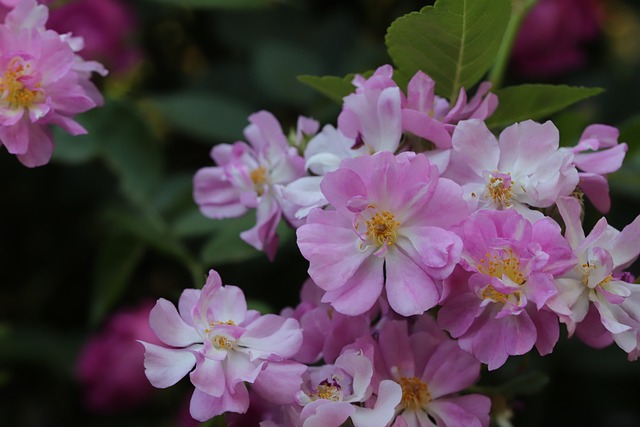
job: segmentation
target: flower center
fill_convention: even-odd
[[[486,186],[485,197],[489,198],[497,205],[501,207],[508,207],[512,206],[510,201],[512,197],[512,181],[509,173],[505,174],[495,171],[489,175],[489,181]]]
[[[234,346],[234,342],[228,338],[224,336],[220,335],[217,335],[212,338],[212,343],[215,348],[220,349],[230,349]]]
[[[591,270],[595,270],[598,266],[587,263],[581,265],[583,270],[582,279],[583,284],[588,287],[589,283],[589,279]],[[610,274],[601,281],[595,286],[597,287],[607,286],[606,285],[613,280],[612,274]]]
[[[409,378],[405,377],[401,377],[399,381],[402,389],[402,395],[401,404],[407,409],[414,410],[423,408],[432,401],[432,398],[427,385],[416,377]]]
[[[480,272],[503,280],[505,276],[518,285],[522,285],[525,281],[524,275],[520,271],[520,260],[514,255],[512,250],[510,248],[507,253],[503,253],[503,257],[499,258],[496,254],[492,256],[486,252],[485,257],[480,260],[480,264],[476,266]]]
[[[394,215],[387,211],[378,212],[369,220],[366,221],[367,229],[366,234],[376,245],[381,246],[386,244],[390,246],[394,244],[397,236],[397,229],[400,224],[400,222],[394,220]]]
[[[333,401],[335,402],[340,401],[341,387],[335,378],[330,379],[332,380],[327,379],[323,380],[316,388],[315,392],[310,395],[311,399],[315,401],[316,400],[323,399]]]
[[[255,189],[260,197],[264,192],[264,186],[266,182],[266,169],[263,167],[258,167],[250,172],[250,178],[254,185]]]
[[[218,349],[230,349],[234,347],[235,341],[223,335],[214,335],[211,339],[213,346]],[[210,334],[214,328],[218,325],[224,325],[235,326],[235,322],[231,320],[226,321],[213,321],[209,322],[209,328],[205,329],[205,333]]]
[[[0,78],[0,90],[4,99],[12,109],[27,108],[44,100],[44,94],[39,83],[29,85],[29,80],[33,80],[30,74],[31,68],[31,64],[18,57],[14,57],[9,63],[5,72],[4,78]]]

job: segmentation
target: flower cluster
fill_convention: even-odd
[[[392,66],[385,65],[368,77],[355,76],[353,93],[346,96],[336,126],[326,125],[321,131],[316,121],[302,117],[288,139],[276,119],[264,110],[251,116],[245,142],[213,147],[212,156],[218,165],[201,169],[194,178],[194,196],[204,215],[214,218],[236,217],[254,208],[257,212],[257,226],[241,234],[243,239],[273,258],[277,248],[276,225],[283,216],[296,231],[299,250],[309,263],[309,278],[302,288],[300,305],[284,309],[279,316],[248,312],[239,289],[222,285],[214,271],[202,291],[188,290],[181,296],[179,314],[169,302],[160,299],[149,319],[158,337],[171,348],[145,343],[147,376],[154,385],[165,388],[189,373],[195,389],[190,413],[200,421],[224,412],[243,414],[247,411],[265,427],[321,426],[338,427],[348,420],[355,426],[489,426],[490,398],[467,390],[478,380],[482,364],[495,371],[511,356],[524,355],[535,347],[542,356],[551,353],[560,335],[560,323],[588,344],[600,347],[615,341],[634,360],[640,352],[640,293],[626,269],[639,256],[640,217],[620,232],[601,220],[587,237],[582,230],[583,194],[603,213],[610,207],[606,175],[619,169],[628,146],[618,142],[618,130],[604,125],[590,125],[574,147],[559,147],[559,131],[552,122],[538,123],[530,120],[510,125],[496,136],[485,123],[499,103],[488,82],[481,84],[471,99],[462,89],[453,103],[435,95],[433,80],[420,71],[410,80],[405,94],[394,81]],[[242,424],[242,414],[228,419]]]
[[[102,97],[89,78],[93,72],[106,76],[107,71],[97,62],[83,60],[77,53],[83,48],[83,40],[70,34],[60,34],[45,27],[49,12],[45,5],[38,5],[35,0],[21,0],[17,2],[4,2],[2,7],[13,6],[7,13],[0,28],[0,142],[26,166],[35,167],[48,163],[52,155],[54,144],[50,127],[56,125],[73,135],[86,133],[85,129],[72,118],[76,115],[102,104]]]

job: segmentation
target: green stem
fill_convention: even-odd
[[[495,63],[489,74],[489,79],[492,84],[493,91],[501,87],[513,45],[519,29],[524,18],[532,7],[536,4],[538,0],[513,0],[512,13],[500,47],[496,59]]]

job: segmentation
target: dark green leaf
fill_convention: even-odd
[[[151,194],[155,189],[161,176],[162,166],[162,153],[158,142],[145,120],[135,106],[124,101],[107,100],[104,107],[88,112],[85,124],[92,142],[96,144],[99,153],[111,169],[118,177],[124,192],[129,198],[137,203],[149,200]]]
[[[545,373],[536,371],[520,375],[514,379],[496,388],[494,392],[508,396],[521,395],[530,395],[538,393],[549,383],[549,377]]]
[[[154,97],[148,100],[152,106],[161,114],[170,125],[183,132],[202,138],[204,143],[213,144],[212,140],[223,141],[234,141],[242,136],[242,129],[248,125],[247,117],[252,113],[251,109],[235,100],[226,98],[212,93],[195,93],[183,92],[174,94]]]
[[[351,82],[353,75],[348,76],[343,78],[335,76],[321,76],[301,75],[296,78],[301,82],[309,86],[338,103],[341,104],[344,97],[350,94],[355,89]]]
[[[619,142],[627,142],[629,150],[627,154],[627,158],[640,152],[640,115],[627,119],[623,124],[619,126],[620,133]]]
[[[193,208],[186,211],[176,218],[176,219],[172,225],[172,230],[175,235],[179,237],[189,237],[205,235],[210,235],[226,227],[229,220],[217,220],[204,217],[195,205]],[[251,226],[248,222],[246,226],[250,227]]]
[[[53,132],[55,143],[55,148],[53,153],[52,160],[58,162],[68,164],[81,164],[96,158],[99,154],[99,147],[94,136],[90,134],[74,136],[59,128],[54,127]],[[92,110],[76,118],[85,127],[91,127],[91,121],[95,114],[101,114],[96,110]]]
[[[127,234],[113,234],[104,241],[97,258],[93,283],[93,298],[90,315],[91,322],[95,324],[99,323],[124,291],[138,262],[143,254],[144,246],[140,241]]]
[[[214,265],[247,260],[260,255],[260,252],[242,240],[239,236],[241,232],[249,229],[255,225],[255,215],[251,213],[239,218],[220,220],[209,220],[218,226],[213,235],[202,248],[200,258],[202,262],[207,265]]]
[[[526,85],[511,86],[496,91],[499,101],[498,107],[492,116],[487,119],[487,125],[491,127],[502,127],[517,122],[529,119],[535,120],[547,117],[575,103],[603,92],[602,88],[571,87],[573,86],[539,84],[524,84]]]
[[[455,99],[461,87],[469,88],[479,81],[493,64],[510,17],[512,3],[508,0],[438,0],[434,6],[427,6],[419,12],[413,12],[394,21],[389,28],[386,39],[389,54],[400,71],[411,76],[420,70],[431,76],[436,82],[435,92],[450,99]]]

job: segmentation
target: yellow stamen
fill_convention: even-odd
[[[254,185],[255,189],[260,197],[264,192],[264,186],[266,182],[266,169],[263,167],[258,167],[250,172],[250,178]]]
[[[213,337],[211,341],[215,348],[220,349],[231,349],[234,345],[233,341],[226,337],[219,335],[217,335]]]
[[[411,378],[403,377],[399,379],[402,390],[401,404],[407,409],[414,410],[423,408],[432,401],[432,398],[427,385],[418,378],[414,377]]]
[[[44,100],[44,94],[37,83],[35,91],[25,86],[21,79],[26,74],[30,71],[30,63],[23,64],[20,58],[14,58],[9,63],[4,78],[0,78],[0,91],[4,99],[12,109],[27,108]]]
[[[377,246],[383,246],[385,243],[390,246],[394,244],[397,236],[397,229],[400,224],[400,222],[394,220],[394,215],[386,210],[381,212],[376,212],[374,216],[370,220],[366,221],[367,229],[366,234]]]
[[[513,205],[509,202],[512,196],[511,188],[512,190],[512,182],[506,186],[502,178],[498,177],[491,176],[489,182],[486,187],[486,196],[491,199],[496,204],[503,207],[509,207]]]

